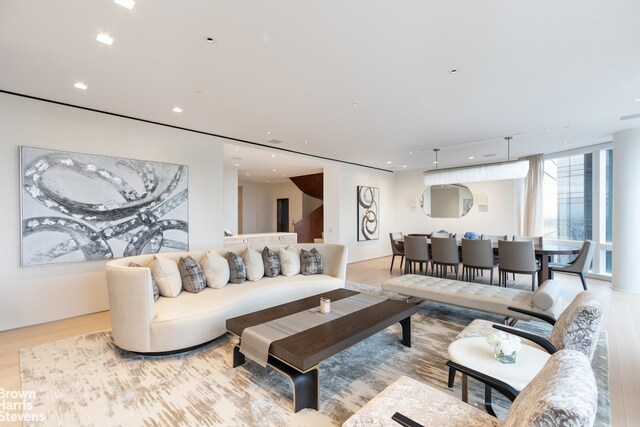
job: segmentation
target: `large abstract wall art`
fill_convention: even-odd
[[[188,251],[188,189],[187,166],[28,147],[21,147],[20,158],[21,184],[22,262],[24,266],[107,259],[163,251]]]
[[[380,197],[378,188],[365,186],[357,186],[357,193],[358,215],[358,241],[373,240],[377,240],[379,237],[379,215]]]

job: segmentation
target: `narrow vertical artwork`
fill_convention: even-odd
[[[380,220],[379,216],[380,200],[379,188],[364,186],[357,186],[357,197],[358,233],[358,241],[375,240],[379,239],[379,232]]]
[[[107,259],[165,251],[188,251],[188,199],[187,166],[77,153],[21,146],[20,156],[21,186],[22,262],[24,266]]]

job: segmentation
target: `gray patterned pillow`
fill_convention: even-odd
[[[201,267],[190,255],[186,257],[181,257],[178,263],[178,269],[179,269],[182,282],[182,286],[185,291],[192,293],[198,293],[206,288],[207,284],[204,272]]]
[[[300,254],[301,270],[301,274],[305,275],[322,274],[323,272],[323,261],[321,256],[319,252],[314,248],[310,252],[302,249]]]
[[[158,300],[160,293],[159,288],[156,281],[152,275],[152,283],[153,295],[154,301]],[[144,267],[141,265],[133,262],[129,262],[129,267]]]
[[[232,252],[228,252],[225,256],[229,265],[230,275],[229,281],[232,283],[241,283],[245,281],[247,277],[247,272],[246,267],[242,258],[238,255]]]
[[[262,252],[262,257],[264,265],[265,275],[269,277],[274,277],[279,275],[281,270],[280,259],[279,254],[265,246]]]

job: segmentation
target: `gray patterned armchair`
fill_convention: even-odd
[[[407,418],[403,425],[416,427],[425,426],[502,426],[509,427],[532,426],[593,426],[597,408],[597,387],[595,378],[588,359],[582,353],[572,350],[560,350],[553,355],[538,374],[522,391],[515,399],[505,418],[502,422],[486,413],[457,399],[450,394],[436,389],[424,383],[405,376],[399,378],[353,415],[344,423],[342,427],[387,426],[398,427],[398,423],[391,418],[401,414]]]

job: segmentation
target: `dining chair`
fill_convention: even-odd
[[[585,276],[588,272],[591,265],[595,249],[595,242],[590,240],[585,240],[577,257],[571,262],[567,264],[553,263],[550,264],[550,278],[553,279],[554,272],[558,272],[576,274],[580,277],[584,290],[587,290],[587,285]]]
[[[466,281],[471,281],[475,279],[477,269],[481,271],[490,270],[490,285],[493,285],[493,270],[498,264],[495,259],[491,240],[482,240],[462,239],[461,243],[462,251],[462,261],[463,265],[462,280],[464,281],[466,272]]]
[[[428,242],[426,236],[405,236],[404,239],[405,267],[405,273],[414,273],[415,269],[415,263],[419,263],[419,271],[426,275],[428,268],[429,261]],[[424,272],[423,269],[423,263],[424,265]]]
[[[453,233],[450,233],[445,230],[439,230],[439,231],[431,233],[430,237],[444,238],[453,237],[452,234]]]
[[[507,273],[528,274],[532,276],[532,291],[535,290],[536,273],[540,268],[535,258],[534,245],[533,241],[529,240],[525,241],[508,241],[502,240],[498,242],[499,270],[499,284],[506,287],[507,283]]]
[[[499,235],[481,234],[480,239],[486,240],[490,240],[493,244],[497,245],[499,240],[509,240],[508,235]]]
[[[403,236],[403,232],[392,232],[394,233],[389,233],[392,252],[392,260],[390,269],[390,273],[392,271],[396,255],[401,257],[400,264],[400,268],[402,272],[403,261],[405,256],[404,249]]]
[[[513,237],[513,241],[531,241],[535,244],[533,245],[542,246],[543,244],[543,236],[518,236],[514,235]]]
[[[452,267],[455,272],[455,279],[458,280],[458,272],[460,261],[459,249],[457,241],[455,237],[433,237],[432,235],[431,242],[432,256],[431,260],[432,266],[432,275],[440,277],[445,277],[447,267]]]

